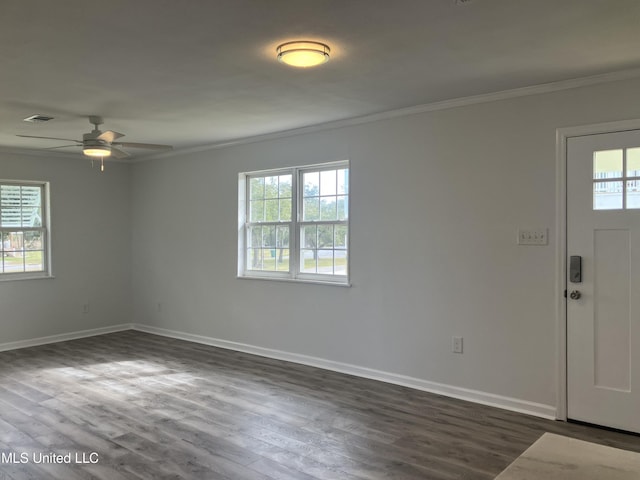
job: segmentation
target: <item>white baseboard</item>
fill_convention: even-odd
[[[557,419],[555,406],[536,403],[514,398],[424,380],[412,377],[381,371],[315,357],[224,340],[140,324],[134,324],[132,328],[139,331],[222,348],[315,367],[398,385],[459,399],[508,410],[553,420]]]
[[[91,329],[68,333],[12,342],[2,343],[0,345],[0,352],[54,343],[94,336],[117,332],[132,329],[134,325],[130,324],[122,324],[113,326]]]

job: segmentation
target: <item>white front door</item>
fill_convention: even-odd
[[[568,418],[640,433],[640,130],[568,138],[567,145],[567,381]],[[570,256],[580,256],[574,260],[574,267],[581,261],[581,279],[577,278],[578,268],[570,269]]]

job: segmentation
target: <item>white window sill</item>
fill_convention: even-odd
[[[52,275],[46,274],[35,275],[37,274],[32,275],[26,274],[0,274],[0,282],[7,282],[29,280],[35,280],[52,279],[56,278]]]
[[[244,280],[262,280],[282,282],[300,284],[313,284],[331,286],[342,287],[346,287],[351,288],[351,282],[344,282],[346,283],[331,281],[325,281],[309,279],[301,279],[285,278],[262,276],[238,275],[237,278]]]

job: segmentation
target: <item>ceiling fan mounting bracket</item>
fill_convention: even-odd
[[[97,116],[94,115],[90,116],[89,117],[89,122],[94,125],[96,130],[98,130],[99,125],[103,124],[104,122],[103,118],[101,116]]]

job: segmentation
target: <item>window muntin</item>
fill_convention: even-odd
[[[240,215],[242,227],[239,254],[239,275],[286,279],[341,283],[348,284],[349,178],[349,162],[334,162],[324,165],[241,174],[241,200]]]
[[[41,183],[0,181],[0,277],[4,279],[36,276],[48,273],[48,239],[46,205],[46,185]]]

